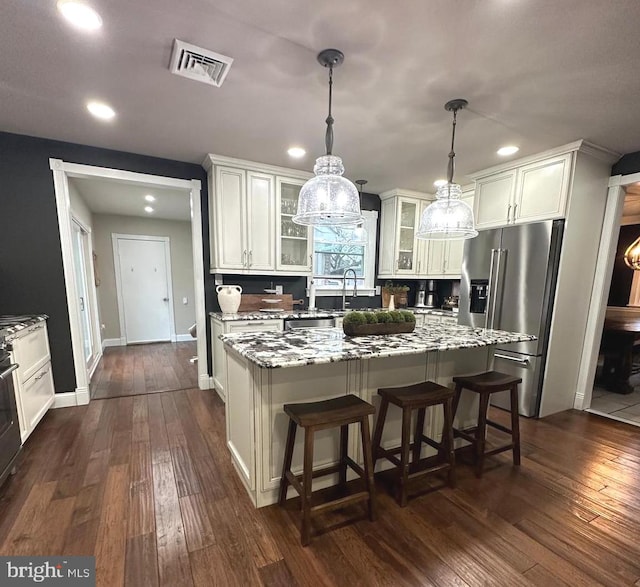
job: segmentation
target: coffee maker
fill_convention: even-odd
[[[425,281],[420,281],[418,287],[415,307],[421,308],[425,307],[426,283]]]
[[[435,280],[429,280],[427,281],[422,281],[419,283],[416,300],[416,307],[425,308],[437,308],[437,297],[435,285]]]

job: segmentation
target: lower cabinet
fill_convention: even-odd
[[[20,366],[13,374],[13,380],[22,442],[24,443],[53,403],[55,395],[46,322],[40,322],[8,338],[12,346],[11,357],[12,361]]]
[[[248,332],[273,331],[283,331],[283,320],[279,319],[251,320],[222,320],[212,315],[211,320],[211,332],[212,342],[211,346],[213,354],[213,376],[215,388],[222,400],[226,402],[225,383],[225,355],[223,342],[218,338],[223,334],[230,334]]]

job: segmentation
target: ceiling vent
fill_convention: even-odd
[[[232,58],[195,46],[179,40],[175,39],[170,65],[170,69],[172,73],[191,79],[219,87],[221,86],[233,62]]]

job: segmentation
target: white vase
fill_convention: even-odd
[[[388,310],[390,311],[395,310],[395,304],[394,295],[390,295],[389,300]]]
[[[242,289],[240,285],[219,285],[216,289],[219,304],[223,313],[228,314],[236,313],[240,305]]]

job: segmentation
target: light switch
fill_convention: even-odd
[[[275,287],[275,291],[276,295],[282,295],[283,293],[283,286],[281,285],[276,285]]]
[[[185,305],[189,304],[188,303],[188,299],[187,297],[183,297],[182,299],[182,303]]]

